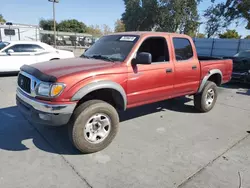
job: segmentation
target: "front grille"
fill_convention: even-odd
[[[21,74],[19,74],[18,79],[18,86],[24,91],[30,94],[31,92],[31,79]]]

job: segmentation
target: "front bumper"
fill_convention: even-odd
[[[24,93],[19,89],[17,89],[16,98],[16,102],[19,109],[26,119],[27,119],[32,123],[54,126],[59,126],[64,125],[68,123],[75,108],[76,104],[77,103],[63,104],[52,104],[45,102],[38,101],[37,99],[31,98]]]

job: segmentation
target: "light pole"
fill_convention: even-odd
[[[59,3],[59,0],[48,0],[48,1],[53,3],[53,14],[54,28],[54,47],[56,47],[56,26],[55,13],[55,3]]]

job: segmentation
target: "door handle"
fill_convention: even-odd
[[[172,71],[172,69],[170,68],[168,69],[166,69],[166,73],[171,73]]]
[[[192,67],[193,70],[197,69],[197,66],[195,65],[193,66]]]

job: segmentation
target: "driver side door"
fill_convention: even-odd
[[[168,36],[164,37],[161,36],[157,37],[151,37],[144,39],[137,52],[137,54],[141,52],[146,52],[151,54],[152,58],[152,63],[147,65],[145,64],[129,65],[128,70],[128,84],[127,82],[128,107],[132,107],[154,102],[166,99],[172,96],[173,88],[174,69],[173,65],[168,48],[169,44]]]

